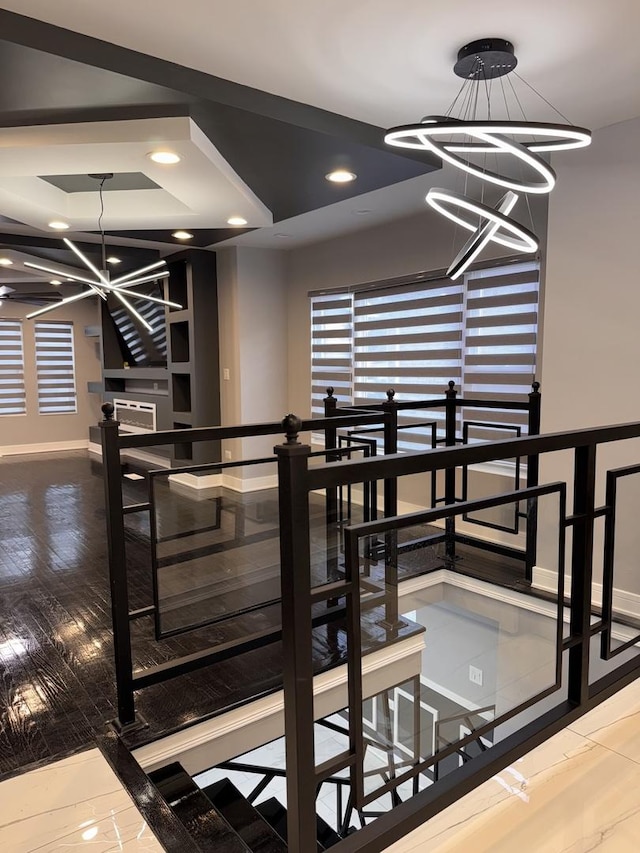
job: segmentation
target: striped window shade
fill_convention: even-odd
[[[539,262],[517,261],[474,270],[455,281],[436,273],[418,282],[415,277],[355,286],[345,291],[312,296],[312,375],[314,415],[320,415],[327,385],[335,386],[339,401],[360,406],[384,402],[387,389],[394,388],[397,401],[407,402],[444,397],[448,382],[453,379],[462,397],[496,401],[525,401],[536,373],[539,287]],[[399,450],[423,450],[432,444],[431,426],[410,427],[419,422],[436,421],[439,436],[444,432],[444,410],[402,410],[399,414]],[[495,429],[484,427],[469,431],[470,440],[492,440],[514,435],[499,429],[498,424],[516,425],[526,432],[527,414],[495,408],[469,408],[457,416],[459,431],[463,420],[495,424]]]
[[[311,296],[312,417],[324,417],[323,399],[329,386],[334,387],[334,394],[340,405],[352,405],[353,339],[353,298],[351,293],[334,292],[328,295],[320,294]]]
[[[465,396],[472,398],[512,401],[525,399],[536,374],[539,286],[539,266],[536,261],[470,272],[466,277],[466,301],[463,374],[462,381]],[[526,412],[506,412],[496,409],[477,409],[466,411],[465,416],[475,421],[520,425],[526,433],[527,417]],[[509,436],[502,430],[495,434],[485,431],[482,440],[502,439]]]
[[[24,357],[22,327],[21,321],[1,318],[0,323],[0,415],[20,415],[26,413],[26,400],[24,374]]]
[[[453,380],[458,384],[461,379],[462,359],[464,282],[441,278],[418,284],[356,291],[354,308],[354,403],[365,407],[367,401],[379,403],[384,400],[387,389],[394,388],[398,400],[407,401],[442,397],[448,381]],[[399,426],[404,426],[399,438],[399,447],[406,450],[423,450],[431,445],[431,429],[426,426],[410,429],[408,424],[420,421],[444,421],[444,412],[403,410],[398,417]]]
[[[36,322],[34,328],[38,402],[38,410],[40,414],[68,414],[77,412],[77,397],[76,393],[73,334],[73,324],[69,322]]]

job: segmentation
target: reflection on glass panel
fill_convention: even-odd
[[[492,463],[489,470],[487,465],[464,466],[462,480],[462,500],[474,500],[491,495],[511,492],[520,488],[520,459],[510,459]],[[514,534],[520,531],[518,503],[506,503],[501,505],[464,514],[462,519],[467,522]],[[463,428],[463,442],[471,444],[484,441],[494,441],[521,436],[520,426],[465,421]]]
[[[155,558],[160,625],[163,633],[209,622],[249,608],[278,600],[280,596],[278,518],[278,500],[276,489],[243,494],[216,487],[203,499],[194,500],[175,488],[166,476],[156,476],[154,480]]]

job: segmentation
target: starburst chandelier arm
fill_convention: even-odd
[[[123,295],[119,290],[115,289],[114,294],[130,312],[133,316],[137,318],[140,323],[151,333],[155,330],[153,328],[145,319]]]
[[[116,282],[110,283],[118,289],[131,287],[140,284],[168,278],[170,274],[168,270],[157,274],[142,277],[142,278],[130,280],[123,283],[116,284]]]
[[[92,295],[90,291],[84,291],[81,293],[64,298],[36,311],[26,315],[27,319],[31,319],[59,308],[64,305],[78,301]]]
[[[87,268],[95,274],[99,280],[99,283],[108,284],[108,280],[105,274],[96,267],[72,241],[67,238],[63,238],[63,242],[81,259]]]
[[[110,284],[117,285],[130,279],[144,274],[152,270],[162,266],[166,266],[166,260],[160,260],[138,270],[127,273],[112,280]],[[166,273],[168,276],[169,272],[167,269]]]
[[[140,300],[151,302],[178,309],[184,308],[181,304],[171,301],[136,292],[136,291],[126,289],[122,287],[112,287],[110,286],[107,288],[110,293],[120,294],[124,294],[130,297]]]
[[[87,284],[93,287],[101,296],[104,300],[106,298],[103,292],[99,290],[97,283],[76,274],[71,274],[67,272],[46,267],[45,266],[25,261],[23,265],[32,268],[58,276],[62,279],[68,279],[74,282]]]

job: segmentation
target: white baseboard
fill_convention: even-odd
[[[0,457],[27,454],[47,453],[52,452],[78,450],[85,450],[89,448],[89,439],[72,440],[29,444],[0,446]]]
[[[244,479],[223,473],[222,478],[222,484],[224,487],[237,492],[246,493],[254,492],[278,487],[278,479],[277,475],[271,475]]]
[[[223,478],[221,474],[207,474],[199,476],[191,473],[171,474],[168,479],[170,483],[196,490],[208,489],[221,486]]]
[[[184,474],[169,475],[169,482],[192,489],[199,490],[208,489],[221,486],[230,490],[241,493],[249,493],[277,487],[279,482],[276,475],[244,479],[232,476],[225,473],[198,475],[188,473]]]
[[[142,462],[152,465],[156,468],[166,469],[170,467],[170,462],[166,457],[162,457],[142,450],[132,450],[128,449],[122,452],[122,456],[132,458]],[[89,452],[93,453],[98,456],[102,457],[102,450],[101,445],[91,442],[88,445]]]
[[[640,594],[635,593],[625,590],[613,588],[613,610],[621,614],[636,617],[640,616]],[[533,573],[533,586],[542,590],[555,592],[557,588],[557,573],[539,566],[534,566]],[[592,603],[598,606],[602,605],[602,583],[592,582]],[[571,579],[570,575],[565,575],[565,595],[570,589]]]

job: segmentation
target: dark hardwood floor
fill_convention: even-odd
[[[109,591],[101,465],[83,451],[0,458],[0,779],[33,765],[89,746],[116,714]],[[147,689],[137,695],[137,707],[150,726],[129,739],[132,747],[281,686],[281,643],[275,643],[241,657]],[[157,642],[150,618],[133,622],[134,667],[146,667],[279,622],[279,606],[272,605],[252,613]],[[152,603],[148,521],[139,516],[126,516],[131,609]],[[176,500],[165,505],[165,533],[177,517],[183,529],[203,528],[218,509],[214,501]],[[345,645],[339,622],[315,629],[314,650],[317,669],[325,669],[343,660]],[[363,624],[364,648],[387,641],[385,630],[379,624],[381,614],[371,611]],[[146,481],[125,481],[126,504],[146,499]],[[237,515],[245,501],[227,492],[222,499],[232,515]],[[171,612],[175,611],[176,587],[169,584]],[[263,593],[271,596],[274,586],[272,576]],[[188,558],[167,561],[183,568]],[[278,534],[271,523],[269,536],[262,543]],[[237,584],[232,590],[235,602],[239,595]],[[252,513],[252,521],[265,519]]]

